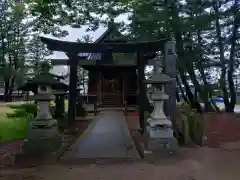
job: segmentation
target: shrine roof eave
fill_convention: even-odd
[[[49,59],[51,63],[51,65],[54,65],[52,66],[57,65],[55,66],[64,65],[68,65],[69,63],[69,59]]]
[[[164,49],[164,43],[170,39],[162,39],[157,41],[137,42],[117,43],[88,43],[70,42],[58,40],[53,39],[45,37],[41,37],[41,41],[45,44],[47,45],[48,49],[55,51],[61,51],[75,54],[80,52],[91,53],[96,53],[103,52],[110,48],[113,52],[120,53],[144,52],[156,52]]]
[[[51,63],[51,65],[55,66],[53,65],[57,66],[64,65],[69,65],[69,61],[70,62],[68,58],[64,59],[48,59]],[[84,61],[84,62],[89,61],[93,61],[91,60],[86,59],[88,58],[82,59],[84,58],[79,57],[79,59],[78,59],[80,63],[79,65],[81,65],[81,62]]]
[[[130,69],[137,69],[137,65],[114,65],[110,66],[102,65],[104,66],[98,65],[93,66],[89,65],[85,65],[81,66],[81,67],[86,70],[91,72],[92,71],[103,71],[107,69],[105,68],[115,69],[113,68],[122,69],[123,72],[128,71]]]

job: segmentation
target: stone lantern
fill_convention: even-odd
[[[69,91],[69,86],[59,80],[63,80],[65,78],[62,76],[53,75],[53,77],[55,77],[59,82],[59,87],[58,89],[54,91],[55,99],[55,106],[56,104],[55,114],[54,118],[57,118],[59,121],[59,119],[63,119],[64,118],[65,108],[65,98],[67,94],[68,89]],[[62,88],[60,88],[60,83],[62,83]],[[62,121],[61,123],[63,123]]]
[[[172,124],[170,120],[165,116],[163,109],[164,100],[166,100],[169,98],[167,94],[164,93],[164,88],[170,81],[171,83],[171,79],[169,76],[162,74],[160,70],[160,65],[161,67],[160,61],[156,60],[155,61],[155,69],[151,78],[145,81],[146,84],[151,84],[152,86],[152,92],[151,99],[153,103],[154,108],[152,113],[151,115],[147,120],[147,125],[146,130],[148,137],[146,144],[146,149],[150,151],[156,151],[163,150],[174,151],[176,150],[178,146],[177,141],[174,137],[173,135]]]
[[[59,81],[54,78],[52,74],[48,73],[42,73],[26,83],[22,89],[34,89],[36,94],[35,99],[38,105],[38,110],[37,115],[33,121],[31,121],[28,134],[24,141],[23,151],[27,154],[44,154],[48,152],[53,152],[57,150],[61,145],[61,137],[58,131],[58,125],[57,120],[53,119],[53,118],[50,112],[50,101],[54,100],[54,92],[58,90],[63,90],[69,87],[68,86]]]

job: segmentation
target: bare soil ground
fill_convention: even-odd
[[[171,157],[161,156],[156,157],[155,163],[150,163],[143,161],[132,163],[125,163],[106,165],[96,165],[96,164],[84,166],[56,165],[43,166],[29,169],[15,170],[9,170],[1,171],[0,180],[51,180],[55,179],[60,180],[79,180],[77,179],[86,180],[227,180],[240,179],[240,173],[239,169],[240,165],[240,142],[226,144],[220,148],[196,148],[182,149],[175,155]]]
[[[154,162],[152,163],[145,161],[139,161],[131,163],[123,163],[99,165],[95,164],[89,165],[72,165],[62,164],[48,165],[25,169],[6,170],[0,169],[0,179],[3,180],[74,180],[82,179],[80,180],[229,180],[240,179],[240,173],[239,169],[240,165],[240,141],[226,143],[217,148],[200,147],[198,148],[182,148],[175,155],[169,156],[163,156],[160,154],[155,155]],[[135,122],[128,122],[130,129],[135,127]]]

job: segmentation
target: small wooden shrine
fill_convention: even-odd
[[[137,60],[135,52],[131,53],[115,53],[110,50],[106,50],[106,51],[98,53],[90,53],[86,59],[80,62],[80,66],[87,70],[88,70],[88,94],[90,102],[98,101],[101,106],[122,106],[126,101],[130,105],[137,105],[138,101],[138,94],[139,90],[137,74]],[[95,43],[125,43],[127,42],[124,36],[111,26],[100,38],[95,41]]]
[[[156,55],[156,51],[164,51],[165,57],[167,60],[175,56],[173,47],[168,47],[168,44],[175,44],[173,43],[167,43],[168,39],[163,39],[155,41],[138,42],[134,41],[127,41],[123,35],[114,29],[114,26],[109,26],[108,30],[98,39],[93,43],[87,43],[71,42],[56,40],[44,37],[41,37],[42,42],[46,44],[49,49],[55,51],[60,51],[65,52],[69,59],[66,64],[69,65],[70,75],[69,91],[68,118],[69,125],[74,125],[76,117],[77,87],[77,66],[80,66],[89,71],[88,93],[93,95],[93,101],[97,101],[104,105],[122,105],[126,100],[128,104],[137,105],[140,115],[140,126],[143,133],[145,129],[144,113],[147,101],[146,88],[144,81],[145,77],[144,72],[145,67],[148,63],[148,59],[153,59]],[[176,103],[174,98],[171,107],[174,110]],[[176,93],[174,91],[169,94],[174,97]],[[171,89],[175,89],[176,85],[174,83]],[[169,69],[165,69],[167,73]]]

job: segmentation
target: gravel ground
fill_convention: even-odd
[[[74,166],[60,165],[44,166],[31,169],[12,171],[10,170],[1,172],[0,180],[5,180],[67,180],[79,180],[77,179],[86,180],[227,180],[240,179],[240,173],[239,169],[240,165],[240,142],[235,143],[229,143],[219,148],[203,148],[181,149],[179,153],[174,157],[164,157],[160,158],[153,164],[145,162],[137,162],[130,164],[99,165]]]

